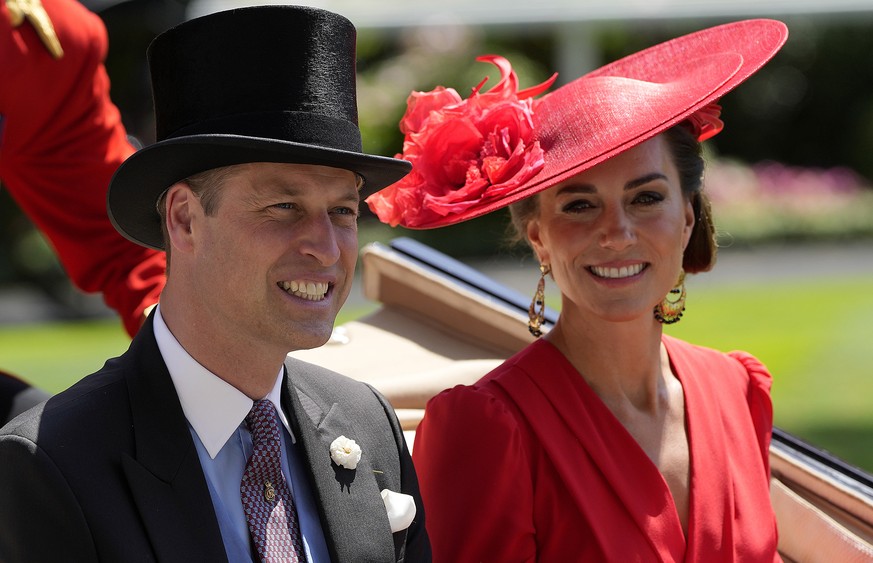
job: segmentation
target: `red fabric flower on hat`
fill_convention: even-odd
[[[463,100],[454,89],[440,86],[429,92],[413,92],[407,100],[407,110],[400,123],[400,129],[405,135],[402,154],[396,156],[412,163],[413,170],[400,181],[370,196],[366,200],[371,210],[385,223],[414,228],[424,228],[446,216],[464,211],[471,206],[503,195],[522,185],[541,170],[544,164],[543,152],[538,141],[533,140],[534,97],[552,85],[557,75],[536,86],[518,92],[518,79],[509,62],[503,57],[490,55],[477,58],[478,62],[490,62],[500,69],[501,80],[488,92],[480,92],[487,78],[474,88],[469,98]]]
[[[700,143],[718,134],[724,128],[724,124],[720,117],[722,107],[716,103],[710,103],[691,115],[687,120],[693,133]]]

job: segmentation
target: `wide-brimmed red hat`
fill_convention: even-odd
[[[401,127],[406,136],[401,157],[413,163],[413,171],[407,177],[366,199],[372,210],[386,223],[420,229],[442,227],[478,217],[540,192],[645,141],[681,122],[687,122],[702,141],[722,130],[716,101],[749,77],[773,57],[787,39],[788,28],[779,20],[755,19],[716,26],[653,46],[597,69],[534,101],[533,96],[548,88],[552,81],[518,92],[517,79],[504,58],[480,57],[501,67],[502,81],[490,91],[480,93],[481,83],[465,101],[453,90],[440,87],[428,93],[412,93]]]

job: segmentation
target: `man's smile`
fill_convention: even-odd
[[[303,280],[295,280],[293,281],[284,281],[279,283],[280,287],[290,294],[302,298],[313,301],[319,301],[324,299],[331,285],[326,282],[322,282]]]

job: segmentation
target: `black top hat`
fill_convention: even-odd
[[[404,177],[411,167],[406,161],[363,153],[356,106],[355,28],[346,18],[324,10],[295,6],[261,6],[220,12],[185,22],[157,36],[148,49],[156,122],[156,143],[135,153],[120,166],[111,181],[108,196],[109,216],[118,231],[133,242],[160,250],[163,246],[160,222],[155,206],[160,194],[176,182],[203,171],[228,165],[256,162],[316,164],[351,170],[361,176],[368,192],[384,187]]]

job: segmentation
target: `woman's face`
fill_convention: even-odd
[[[668,144],[662,136],[657,136],[561,183],[539,194],[539,211],[527,225],[527,235],[541,263],[550,265],[554,279],[562,294],[562,318],[575,313],[587,318],[593,316],[616,322],[628,321],[644,316],[652,320],[652,309],[676,283],[694,222],[692,205],[682,192]]]

